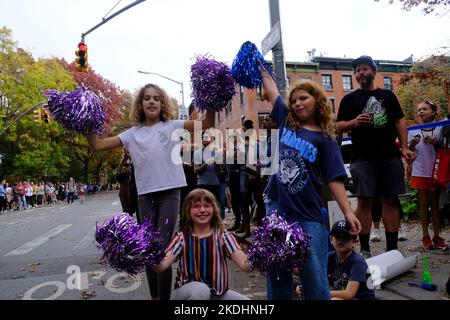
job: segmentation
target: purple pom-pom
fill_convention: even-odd
[[[100,226],[96,225],[96,231],[95,238],[98,243],[97,248],[103,249],[102,262],[106,262],[113,268],[119,271],[123,271],[131,275],[144,271],[147,266],[159,264],[166,255],[159,239],[160,234],[156,227],[148,219],[140,225],[127,213],[122,213],[115,215]]]
[[[272,75],[270,66],[266,63],[262,55],[258,50],[255,44],[247,40],[241,47],[238,53],[233,62],[231,69],[231,73],[234,79],[238,84],[243,86],[247,88],[254,88],[258,87],[262,85],[262,81],[260,71],[260,67],[259,63],[260,61],[263,65],[269,72]]]
[[[195,63],[191,67],[192,96],[195,107],[201,111],[211,111],[216,112],[222,110],[229,104],[236,92],[234,80],[231,75],[229,67],[225,64],[203,56],[198,56]]]
[[[249,261],[253,269],[263,273],[278,274],[284,271],[289,271],[296,267],[301,265],[309,257],[310,236],[302,230],[302,228],[296,223],[289,223],[276,211],[271,211],[273,212],[262,220],[262,225],[256,229],[252,238],[250,247],[247,253]]]
[[[105,115],[100,98],[94,93],[81,86],[70,92],[60,92],[56,90],[47,90],[44,94],[47,98],[48,104],[48,108],[51,113],[53,118],[65,129],[75,131],[79,133],[91,133],[100,134],[102,133],[105,120]]]

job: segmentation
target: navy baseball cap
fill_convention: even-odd
[[[377,67],[372,57],[365,55],[363,55],[358,58],[353,60],[352,62],[352,66],[353,70],[356,70],[357,66],[361,64],[366,64],[370,66],[372,70],[377,71]]]
[[[330,232],[330,236],[338,234],[341,234],[350,236],[356,239],[356,235],[351,235],[350,230],[351,232],[351,225],[345,220],[341,220],[336,222],[335,222],[332,227]]]

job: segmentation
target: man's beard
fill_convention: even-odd
[[[372,85],[374,81],[374,75],[370,74],[369,75],[359,78],[359,83],[362,88],[368,88],[372,87]]]

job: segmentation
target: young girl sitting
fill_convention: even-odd
[[[161,272],[170,267],[175,261],[179,259],[174,294],[176,300],[207,300],[211,299],[230,300],[249,300],[246,296],[228,289],[228,270],[226,257],[229,257],[242,271],[247,272],[251,271],[246,254],[242,250],[232,234],[224,230],[220,216],[220,210],[217,201],[212,193],[204,189],[195,189],[188,194],[183,205],[182,214],[183,230],[175,235],[166,250],[166,256],[159,265],[153,267],[154,271]]]

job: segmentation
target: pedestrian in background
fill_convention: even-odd
[[[401,155],[408,159],[413,159],[414,153],[407,148],[407,134],[404,115],[397,98],[392,91],[375,87],[374,81],[377,70],[377,66],[370,56],[362,56],[352,61],[352,65],[356,79],[361,88],[345,95],[341,102],[337,118],[337,127],[342,132],[351,132],[353,152],[350,168],[355,187],[355,194],[358,198],[357,217],[361,222],[362,230],[359,236],[361,247],[361,255],[366,258],[370,257],[369,237],[372,222],[371,213],[373,201],[377,190],[381,197],[383,211],[382,215],[385,228],[386,242],[386,251],[397,249],[398,231],[400,222],[397,196],[405,192],[404,171]],[[398,137],[400,144],[400,151],[395,142]]]
[[[343,181],[347,176],[339,148],[332,136],[334,129],[331,111],[327,98],[322,88],[312,81],[302,81],[292,87],[288,97],[288,106],[284,101],[278,90],[276,83],[270,76],[267,70],[261,67],[261,73],[265,90],[273,107],[270,115],[280,132],[277,159],[277,172],[270,177],[266,190],[267,198],[266,210],[269,215],[274,209],[286,215],[287,220],[298,222],[305,232],[311,236],[310,249],[310,256],[303,264],[299,266],[304,298],[308,300],[330,300],[330,295],[327,274],[327,263],[328,247],[327,230],[322,212],[322,179],[328,186],[350,226],[351,232],[355,236],[360,230],[360,223],[353,213],[348,201]],[[276,275],[268,273],[267,280],[267,289],[268,299],[274,299],[293,300],[293,281],[292,272],[284,272]]]
[[[439,201],[440,188],[433,178],[433,172],[436,156],[436,147],[439,147],[441,136],[441,127],[431,127],[431,128],[411,130],[408,135],[409,148],[416,153],[416,157],[412,163],[411,183],[411,187],[418,190],[420,213],[420,219],[422,227],[422,246],[427,250],[435,247],[441,250],[447,250],[448,246],[443,238],[439,236],[440,230]],[[422,123],[429,123],[434,121],[438,113],[436,104],[430,100],[425,100],[418,105],[417,112],[418,117]],[[428,229],[429,225],[429,216],[431,216],[431,221],[433,232],[433,238],[430,238]]]
[[[76,188],[76,184],[73,177],[70,177],[70,178],[67,184],[67,189],[68,193],[67,198],[67,202],[68,204],[72,204],[74,200],[75,196]]]
[[[164,247],[172,237],[177,222],[180,203],[180,188],[186,186],[186,181],[183,171],[180,152],[174,152],[175,149],[180,147],[178,138],[173,142],[172,135],[176,130],[185,129],[193,133],[195,121],[174,120],[174,109],[171,100],[163,89],[154,84],[147,84],[139,90],[131,109],[130,118],[133,123],[133,127],[116,136],[102,139],[97,138],[95,134],[86,134],[87,139],[92,150],[97,151],[108,150],[120,147],[125,147],[129,153],[134,166],[140,219],[150,218],[161,231],[161,241]],[[159,299],[166,300],[170,299],[172,276],[172,270],[169,269],[157,275],[151,268],[147,268],[147,275],[152,299]],[[207,111],[202,123],[202,128],[208,128],[214,125],[214,112]]]

